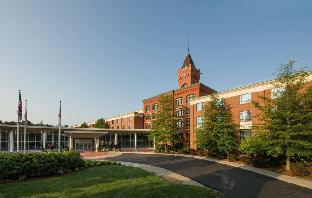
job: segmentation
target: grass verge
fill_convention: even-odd
[[[0,187],[0,197],[81,197],[112,197],[116,198],[121,197],[137,198],[144,197],[171,197],[183,197],[187,198],[210,197],[219,197],[216,193],[209,189],[196,186],[183,185],[173,184],[159,177],[153,175],[143,170],[136,168],[117,165],[112,165],[110,166],[103,166],[90,168],[74,173],[70,175],[31,181],[17,183],[1,184]]]

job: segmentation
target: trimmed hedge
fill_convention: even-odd
[[[85,162],[85,166],[86,168],[95,167],[101,166],[112,165],[118,165],[120,164],[116,162],[106,161],[102,161],[90,160],[86,160]]]
[[[32,177],[39,177],[53,175],[57,175],[69,173],[80,169],[85,167],[85,161],[81,158],[79,153],[75,152],[66,152],[62,153],[48,152],[42,152],[40,153],[0,153],[0,180],[9,180],[24,179]]]

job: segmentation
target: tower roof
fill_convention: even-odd
[[[185,58],[182,68],[187,67],[189,64],[194,65],[194,63],[191,57],[191,55],[192,54],[188,53]]]

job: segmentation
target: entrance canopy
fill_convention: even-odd
[[[27,126],[25,139],[24,136],[24,125],[20,125],[19,132],[17,134],[17,125],[12,125],[0,124],[0,151],[10,151],[8,152],[18,151],[23,149],[28,150],[39,150],[43,147],[45,149],[51,147],[49,146],[57,147],[73,149],[77,147],[76,142],[79,147],[96,150],[101,146],[109,144],[118,145],[123,148],[151,147],[152,143],[148,136],[150,129],[115,129],[93,128],[61,128],[61,138],[59,143],[58,138],[58,134],[59,130],[58,126],[53,127],[47,126]],[[19,136],[19,142],[17,142],[17,136]]]

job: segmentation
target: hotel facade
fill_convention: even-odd
[[[212,93],[231,107],[231,111],[233,118],[233,122],[238,126],[237,130],[237,139],[242,139],[247,138],[253,134],[253,129],[262,123],[258,118],[259,110],[253,105],[252,101],[263,103],[263,96],[275,98],[278,91],[274,87],[274,80],[256,83],[219,92],[201,83],[200,82],[200,70],[196,68],[190,53],[188,53],[185,58],[183,64],[178,68],[177,72],[178,88],[157,95],[143,100],[143,109],[105,119],[110,128],[106,129],[100,129],[94,128],[95,122],[88,122],[89,128],[78,128],[79,125],[68,128],[62,127],[60,145],[62,149],[66,148],[80,151],[87,150],[97,150],[99,147],[107,145],[118,145],[122,148],[131,148],[136,150],[139,148],[155,148],[154,140],[149,139],[148,135],[153,125],[158,109],[158,103],[159,97],[163,94],[167,94],[172,96],[176,115],[180,118],[177,124],[179,129],[177,132],[183,136],[183,143],[188,146],[193,150],[197,150],[196,139],[196,131],[204,122],[203,115],[204,107],[211,99]],[[52,146],[58,147],[58,127],[30,126],[27,129],[26,139],[24,141],[22,125],[19,135],[19,141],[20,151],[25,144],[26,150],[35,150],[46,149]],[[17,151],[17,131],[15,125],[10,125],[0,124],[0,151],[7,151],[12,152]],[[312,73],[306,79],[306,88],[312,86]]]
[[[174,100],[176,115],[180,117],[180,121],[178,121],[177,126],[181,129],[177,132],[183,133],[184,143],[190,146],[190,149],[195,150],[197,149],[196,140],[196,129],[202,126],[204,121],[203,116],[204,110],[204,106],[211,101],[211,95],[213,94],[231,107],[231,111],[233,118],[233,122],[238,126],[237,130],[237,138],[240,140],[248,137],[252,135],[253,128],[258,125],[262,124],[259,118],[260,111],[254,105],[252,101],[260,103],[263,103],[263,96],[275,98],[278,92],[274,87],[274,80],[256,83],[219,92],[199,82],[200,80],[200,70],[196,68],[191,56],[190,53],[188,53],[182,66],[178,70],[177,74],[179,87],[178,89],[163,93],[172,95]],[[152,127],[152,123],[158,108],[157,100],[161,94],[160,95],[143,100],[144,123],[144,127],[148,129]],[[307,78],[305,88],[312,86],[312,73]]]

